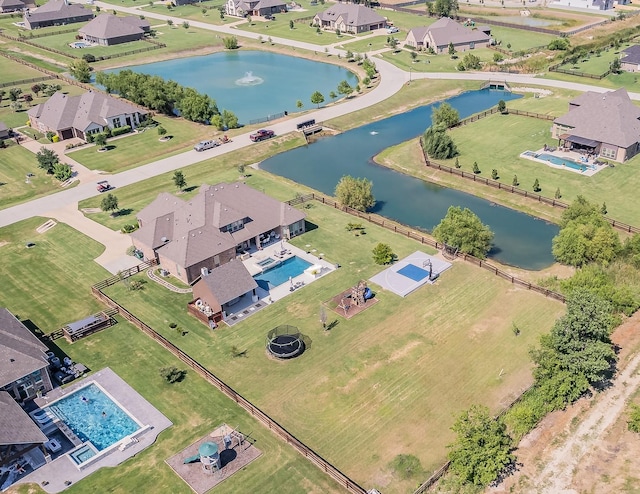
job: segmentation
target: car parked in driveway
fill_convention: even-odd
[[[275,135],[274,131],[266,129],[261,129],[250,135],[250,139],[251,141],[256,142],[264,140],[269,139],[275,136]]]
[[[393,26],[388,26],[386,31],[387,31],[388,34],[392,34],[400,32],[399,31],[399,29],[397,27]]]

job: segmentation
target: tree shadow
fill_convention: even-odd
[[[339,324],[339,320],[337,319],[335,319],[325,326],[325,331],[330,331],[334,329]]]
[[[118,211],[118,212],[114,215],[119,217],[123,216],[127,216],[134,212],[132,208],[124,208],[119,210]]]
[[[194,185],[192,186],[190,186],[183,189],[183,192],[191,192],[197,189],[199,187]]]
[[[378,213],[383,209],[385,204],[386,204],[386,201],[378,200],[376,200],[376,202],[374,206],[369,211],[369,212],[374,213]]]

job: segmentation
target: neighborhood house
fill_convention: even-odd
[[[148,112],[137,107],[121,99],[93,91],[89,91],[79,96],[70,96],[60,92],[56,93],[44,103],[34,106],[27,111],[31,127],[43,133],[52,132],[56,134],[60,140],[69,139],[75,137],[86,140],[88,135],[100,133],[107,129],[113,129],[128,126],[134,130],[146,116]]]
[[[102,13],[92,20],[79,30],[79,34],[85,41],[96,44],[107,46],[135,41],[143,39],[146,33],[150,32],[150,24],[147,20],[134,16],[118,17],[109,13]]]
[[[609,10],[614,8],[614,0],[556,0],[550,3],[550,7],[563,8],[568,8],[594,10],[600,11],[603,10]]]
[[[634,105],[625,89],[620,89],[605,93],[599,93],[588,91],[569,102],[569,112],[562,116],[555,119],[552,128],[552,136],[558,139],[565,148],[583,150],[614,161],[623,162],[637,154],[640,150],[640,108]]]
[[[85,22],[91,20],[94,16],[92,11],[78,4],[69,4],[64,0],[50,0],[48,3],[31,11],[25,12],[23,21],[27,29],[35,29],[44,27],[62,25],[81,22]]]
[[[0,12],[11,12],[20,11],[30,7],[36,7],[30,0],[27,6],[22,0],[0,0]]]
[[[305,214],[285,203],[276,200],[242,183],[221,183],[213,186],[203,185],[197,195],[188,201],[182,200],[168,193],[162,193],[150,204],[138,213],[139,229],[131,234],[134,246],[144,253],[145,258],[157,260],[161,267],[186,283],[191,283],[198,279],[203,273],[230,262],[239,256],[273,242],[294,237],[305,232]]]
[[[640,45],[633,45],[623,50],[624,56],[620,59],[621,65],[621,69],[628,72],[636,72],[640,71]]]
[[[347,3],[338,3],[331,6],[328,10],[317,13],[313,20],[313,24],[327,30],[340,30],[340,32],[355,33],[365,32],[386,27],[386,19],[378,14],[372,9],[363,5]]]
[[[279,0],[227,0],[225,7],[226,12],[228,15],[241,17],[250,16],[263,16],[286,11],[286,2]]]
[[[447,53],[450,45],[452,43],[456,51],[465,51],[482,47],[488,47],[491,41],[490,34],[490,28],[486,27],[478,27],[474,29],[466,27],[447,17],[443,17],[430,26],[426,27],[417,27],[410,30],[404,44],[419,50],[427,50],[431,48],[437,53]]]

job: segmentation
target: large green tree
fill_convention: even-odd
[[[41,147],[39,151],[36,154],[36,158],[38,162],[38,166],[49,174],[53,174],[55,165],[59,162],[59,158],[57,154],[53,151],[47,148]]]
[[[338,85],[337,88],[339,94],[344,95],[348,97],[353,91],[353,87],[350,86],[346,80],[342,80]]]
[[[456,434],[456,440],[448,446],[450,450],[448,456],[451,462],[450,470],[464,481],[479,487],[486,486],[496,479],[503,470],[516,460],[512,452],[513,447],[511,437],[507,434],[505,425],[499,420],[495,420],[490,416],[488,408],[474,405],[459,416],[451,428]]]
[[[318,108],[325,100],[324,96],[319,91],[315,91],[311,96],[310,101],[314,104],[316,104]]]
[[[185,88],[183,92],[182,96],[176,106],[180,112],[181,116],[188,120],[200,123],[206,123],[210,122],[213,116],[219,113],[218,109],[215,102],[208,95],[200,93],[191,88]]]
[[[72,76],[79,82],[86,83],[90,82],[91,78],[91,68],[88,62],[84,59],[77,59],[72,62],[69,66],[69,71]]]
[[[453,127],[460,121],[459,112],[455,109],[448,103],[442,103],[434,108],[433,106],[432,113],[432,126],[444,125],[447,128]]]
[[[433,158],[438,159],[447,159],[455,157],[459,154],[457,147],[450,136],[446,131],[446,127],[443,123],[439,125],[433,125],[426,129],[425,133],[423,135],[423,147],[426,153]]]
[[[375,205],[375,199],[372,192],[372,182],[365,178],[356,178],[349,176],[343,176],[335,187],[335,195],[339,202],[344,205],[363,212]]]
[[[458,248],[461,252],[469,254],[479,258],[485,258],[491,247],[494,234],[487,225],[483,224],[478,216],[467,208],[463,209],[457,206],[450,206],[446,215],[437,226],[433,229],[433,236],[440,242]]]
[[[443,17],[450,17],[456,15],[458,10],[458,0],[435,0],[433,3],[433,12]]]
[[[113,213],[119,209],[119,205],[117,197],[113,194],[110,193],[101,199],[101,209],[106,212],[111,212],[111,216],[115,214]]]
[[[561,263],[574,266],[582,266],[592,262],[608,265],[618,254],[621,250],[620,238],[611,225],[603,217],[597,207],[579,196],[569,208],[563,212],[560,232],[552,241],[552,251],[556,259]]]
[[[176,170],[173,175],[173,181],[176,187],[181,191],[186,187],[187,183],[183,173],[181,170]]]

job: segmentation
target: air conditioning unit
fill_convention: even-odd
[[[201,270],[201,276],[204,277],[208,276],[209,275],[209,271],[207,267],[202,267]]]

